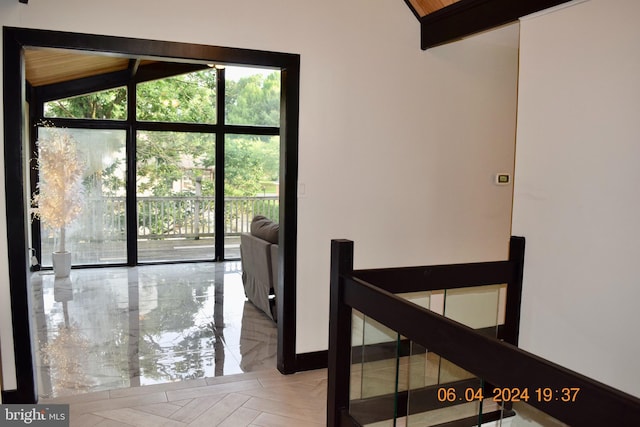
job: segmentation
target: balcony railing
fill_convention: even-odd
[[[138,239],[190,238],[209,237],[215,236],[215,214],[214,197],[137,197],[137,208]],[[125,239],[126,209],[126,201],[124,197],[88,198],[84,213],[74,230],[77,235],[85,235],[92,240],[121,240]],[[279,200],[277,196],[258,196],[254,197],[226,197],[224,209],[225,213],[224,234],[229,235],[237,235],[244,232],[249,232],[252,218],[256,215],[262,215],[277,221],[279,213]]]

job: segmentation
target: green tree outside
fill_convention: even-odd
[[[137,136],[138,193],[159,196],[191,195],[192,191],[185,190],[175,191],[172,185],[186,174],[195,179],[204,170],[212,170],[216,166],[214,137],[208,134],[173,132],[154,132],[140,131]],[[198,123],[214,124],[216,116],[216,70],[210,69],[143,83],[137,85],[137,119],[143,121]],[[279,174],[279,138],[253,135],[227,135],[225,143],[225,194],[229,196],[255,196],[265,193],[265,182],[277,181]],[[225,105],[225,119],[228,124],[261,126],[278,126],[280,114],[280,72],[273,72],[267,75],[255,74],[226,82]],[[49,102],[45,105],[45,116],[50,117],[64,117],[115,120],[125,120],[127,113],[127,92],[125,87]],[[110,178],[109,172],[116,170],[118,166],[114,164],[106,167],[103,173],[103,185],[121,186],[121,180]],[[202,195],[212,197],[214,189],[212,181],[203,180]]]

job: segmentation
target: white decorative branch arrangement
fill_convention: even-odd
[[[59,231],[59,245],[57,253],[66,253],[70,269],[70,256],[65,247],[65,229],[80,213],[82,209],[83,193],[82,179],[84,168],[84,163],[80,157],[75,139],[65,129],[46,127],[45,136],[39,139],[37,143],[39,151],[37,167],[40,173],[40,180],[37,186],[37,190],[31,201],[33,217],[41,220],[43,226]],[[68,277],[68,272],[59,274],[56,270],[56,277]],[[56,261],[54,256],[54,271],[56,268]]]

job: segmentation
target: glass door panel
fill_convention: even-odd
[[[224,255],[225,259],[236,259],[240,258],[239,246],[241,233],[246,233],[250,231],[251,220],[257,215],[262,215],[276,222],[279,222],[279,157],[280,141],[278,136],[236,135],[225,135],[225,183],[224,187],[225,195],[225,222],[224,226],[225,240],[225,248]]]
[[[78,129],[41,127],[37,130],[39,140],[52,137],[55,132],[66,133],[76,145],[81,159],[84,164],[84,172],[82,182],[83,193],[80,214],[72,223],[65,227],[65,242],[66,250],[72,253],[72,265],[84,265],[122,263],[126,263],[126,225],[125,194],[126,162],[125,146],[127,133],[123,130]],[[52,252],[58,248],[60,236],[57,230],[48,229],[42,224],[40,228],[41,240],[41,266],[52,267]],[[40,186],[45,182],[40,178]]]
[[[213,260],[215,255],[214,239],[215,235],[214,194],[215,160],[215,135],[197,133],[151,131],[139,131],[137,135],[137,216],[138,262],[147,262],[195,260]]]

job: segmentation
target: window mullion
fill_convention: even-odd
[[[126,149],[127,168],[126,173],[126,229],[127,251],[127,264],[131,266],[137,265],[138,259],[138,249],[137,234],[138,230],[137,207],[137,188],[136,184],[137,168],[136,142],[137,134],[137,121],[136,117],[137,95],[136,91],[137,85],[132,79],[127,85],[127,126]]]
[[[225,176],[224,166],[225,164],[225,135],[224,131],[225,123],[225,69],[221,68],[216,70],[216,112],[217,116],[216,121],[217,126],[215,144],[215,216],[215,257],[216,261],[224,261],[225,219],[225,196],[224,192]]]

